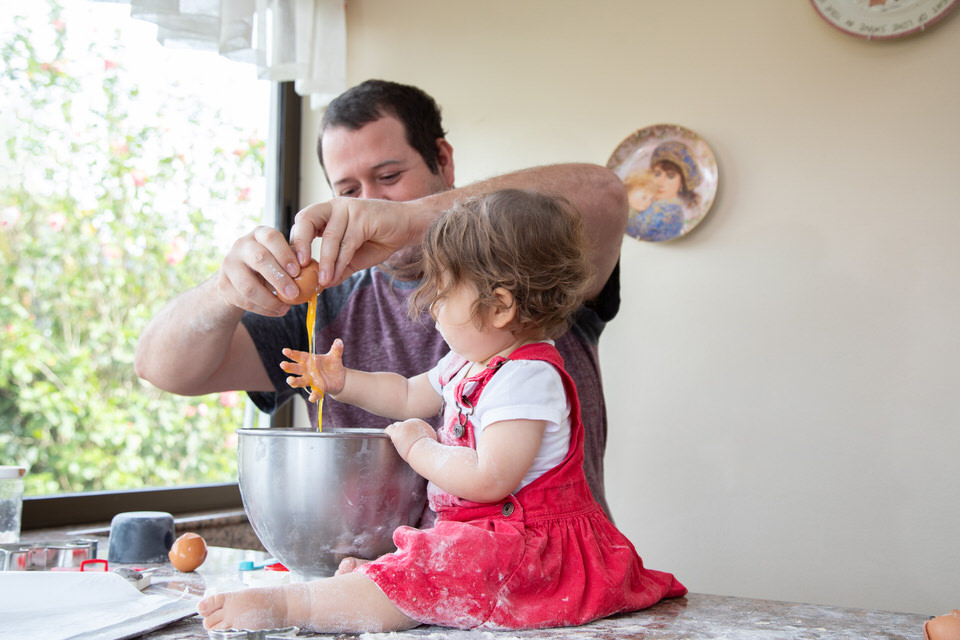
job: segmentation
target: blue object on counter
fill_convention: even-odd
[[[278,562],[278,560],[274,558],[269,558],[261,562],[247,561],[241,561],[238,566],[238,570],[243,571],[249,571],[263,569],[267,566]]]

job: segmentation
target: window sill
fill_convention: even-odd
[[[115,515],[122,512],[147,510],[168,512],[175,516],[213,511],[242,510],[242,501],[237,483],[216,484],[116,492],[95,492],[79,494],[65,494],[24,498],[23,506],[22,531],[30,531],[41,529],[90,526],[90,523],[110,522]]]
[[[259,550],[265,551],[249,523],[243,508],[186,514],[174,518],[176,537],[188,532],[197,533],[211,546]],[[89,523],[82,527],[71,526],[55,527],[25,531],[21,537],[21,542],[28,543],[61,540],[65,538],[96,538],[100,544],[98,555],[103,558],[107,558],[110,522]]]

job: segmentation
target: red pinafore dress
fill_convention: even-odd
[[[571,444],[563,462],[497,504],[484,504],[463,500],[430,485],[430,505],[438,515],[435,527],[428,529],[398,528],[393,535],[397,550],[357,569],[372,579],[402,613],[421,623],[458,628],[522,629],[577,625],[614,614],[646,608],[665,598],[684,596],[687,589],[668,573],[646,569],[632,544],[610,521],[591,495],[583,471],[583,427],[575,387],[556,349],[545,342],[522,346],[510,354],[510,360],[544,360],[559,371],[571,406]],[[475,447],[475,434],[468,416],[488,381],[506,360],[498,357],[481,373],[457,384],[457,406],[447,406],[438,439],[445,445]],[[441,376],[441,384],[447,384],[462,364],[462,360]],[[464,396],[461,391],[472,382],[478,383]]]

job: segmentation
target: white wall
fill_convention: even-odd
[[[602,361],[611,421],[606,480],[614,514],[650,567],[673,571],[692,591],[938,614],[960,605],[960,405],[957,401],[960,303],[960,123],[960,17],[953,13],[922,36],[870,43],[833,30],[806,1],[504,0],[350,0],[348,7],[349,83],[380,77],[419,84],[443,105],[460,184],[524,166],[571,160],[605,163],[613,149],[634,130],[671,122],[694,130],[709,143],[718,159],[721,185],[713,210],[694,233],[671,244],[656,245],[625,238],[623,246],[623,307],[602,340]],[[311,114],[304,158],[306,201],[328,196],[312,150],[319,114]]]

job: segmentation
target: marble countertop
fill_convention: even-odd
[[[684,598],[669,600],[642,611],[616,616],[578,627],[523,631],[460,631],[435,627],[422,627],[405,632],[354,636],[341,634],[318,635],[301,632],[301,637],[319,637],[335,639],[383,640],[502,640],[555,638],[573,640],[663,640],[686,639],[772,640],[895,639],[922,639],[922,627],[928,616],[921,615],[762,600],[694,593]],[[224,591],[245,587],[237,564],[245,560],[264,561],[266,553],[211,547],[207,561],[194,573],[180,573],[167,564],[154,566],[146,593],[188,596],[198,598],[211,590]],[[178,621],[141,637],[150,640],[205,640],[208,636],[198,615]]]
[[[646,610],[612,617],[577,627],[523,631],[463,631],[434,627],[422,627],[408,631],[385,634],[368,633],[357,636],[341,634],[318,635],[301,632],[301,636],[344,640],[350,638],[361,640],[501,640],[540,639],[595,640],[700,640],[715,639],[736,640],[803,640],[920,639],[928,616],[781,602],[702,594],[690,594],[683,598],[662,602]],[[144,636],[152,640],[200,640],[208,637],[199,618],[189,618]]]

